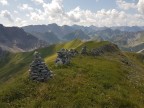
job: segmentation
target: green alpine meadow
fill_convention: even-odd
[[[0,59],[0,107],[3,108],[143,108],[144,104],[144,55],[142,54],[121,51],[118,47],[114,47],[112,52],[105,52],[99,56],[83,55],[79,54],[72,58],[70,64],[55,66],[55,60],[57,56],[57,51],[63,48],[68,49],[75,49],[80,51],[83,46],[87,46],[88,51],[93,48],[99,48],[106,45],[114,45],[107,41],[89,41],[85,42],[78,39],[72,41],[59,44],[52,45],[45,48],[36,49],[41,55],[49,69],[52,70],[53,76],[45,82],[41,82],[30,80],[29,75],[29,70],[31,61],[32,63],[34,51],[27,52],[13,53],[6,53],[4,58]]]

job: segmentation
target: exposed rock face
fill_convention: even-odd
[[[20,52],[29,51],[42,47],[48,46],[48,43],[44,41],[42,41],[32,35],[31,35],[27,33],[22,29],[17,27],[4,27],[4,26],[0,24],[0,48],[1,46],[4,50],[12,52]]]
[[[62,49],[56,53],[58,54],[56,61],[55,60],[56,65],[62,65],[69,64],[72,57],[76,56],[78,53],[78,51],[74,49],[66,50],[68,49]]]
[[[34,59],[31,64],[30,67],[29,73],[30,75],[30,79],[36,81],[42,82],[46,81],[52,77],[52,72],[49,70],[44,61],[41,57],[39,53],[37,52],[35,52],[34,55]]]
[[[111,52],[112,53],[118,51],[120,49],[116,46],[118,45],[112,44],[107,44],[109,45],[100,46],[102,47],[92,49],[90,53],[92,54],[90,55],[97,56],[101,55],[107,52]]]

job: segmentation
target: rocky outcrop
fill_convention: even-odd
[[[47,44],[49,43],[40,40],[32,35],[27,33],[22,29],[17,27],[5,27],[2,25],[0,25],[0,47],[2,47],[6,50],[12,52],[30,51],[34,49],[35,49],[49,45]]]
[[[113,53],[119,51],[119,49],[117,45],[113,44],[108,44],[103,46],[102,46],[98,48],[95,48],[91,50],[90,54],[94,56],[99,56],[107,52],[109,52]]]

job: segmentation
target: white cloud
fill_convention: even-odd
[[[138,4],[137,5],[138,11],[143,14],[144,14],[144,0],[139,0]]]
[[[0,4],[4,5],[8,5],[8,1],[6,0],[0,0]]]
[[[118,11],[114,9],[110,10],[107,11],[103,9],[99,11],[95,12],[97,13],[92,13],[91,11],[87,10],[81,10],[81,9],[77,7],[78,8],[76,8],[68,13],[69,16],[72,16],[73,15],[75,19],[80,19],[77,22],[77,24],[88,25],[104,26],[110,26],[123,24],[121,20],[122,19],[126,17],[125,13],[121,11],[122,12],[118,12]]]
[[[63,9],[62,0],[52,0],[52,2],[47,4],[45,3],[44,2],[43,7],[46,13],[47,12],[53,14],[58,14],[63,12]]]
[[[11,24],[21,26],[28,24],[43,24],[56,23],[60,25],[71,25],[75,24],[88,26],[92,25],[99,26],[125,26],[125,25],[129,26],[140,25],[144,25],[144,14],[143,16],[144,10],[142,3],[143,5],[143,0],[139,0],[139,3],[134,5],[133,3],[121,2],[124,0],[118,0],[120,5],[124,10],[122,11],[115,9],[110,9],[108,10],[102,9],[96,12],[93,12],[89,10],[86,10],[82,9],[78,6],[71,10],[66,12],[64,9],[62,0],[52,0],[51,2],[47,3],[42,0],[32,0],[38,3],[41,8],[31,7],[27,4],[20,5],[19,8],[22,10],[27,10],[29,11],[25,11],[25,18],[22,18],[18,15],[20,14],[16,12],[18,11],[17,9],[14,13],[21,18],[14,18],[17,19]],[[12,16],[9,11],[1,12],[1,16],[2,16],[12,21],[13,21]],[[129,8],[134,8],[139,10],[140,13],[134,14],[127,13],[126,14],[125,9],[131,9]]]
[[[18,11],[14,10],[14,13],[17,14],[18,14]]]
[[[15,23],[15,25],[22,26],[26,26],[28,24],[26,20],[22,20],[21,18],[16,18]]]
[[[33,13],[32,11],[29,15],[31,19],[32,20],[36,21],[36,22],[40,20],[44,20],[48,22],[49,23],[55,21],[60,21],[60,17],[61,18],[65,16],[64,13],[65,15],[62,4],[62,0],[53,0],[49,3],[42,2],[44,3],[42,4],[41,4],[43,8],[43,10],[37,9],[35,9]]]
[[[42,0],[32,0],[33,2],[43,4],[45,2]]]
[[[31,20],[38,21],[44,20],[44,19],[40,14],[35,12],[31,12],[30,15],[27,16],[30,16]]]
[[[52,2],[48,3],[42,2],[44,3],[40,5],[44,8],[42,10],[38,9],[36,11],[36,9],[28,15],[30,18],[32,22],[32,23],[37,24],[44,22],[45,24],[52,23],[56,23],[60,25],[65,25],[63,24],[71,25],[76,24],[90,26],[88,25],[103,26],[122,26],[126,25],[130,26],[137,25],[144,25],[144,21],[143,23],[144,18],[142,15],[138,14],[134,15],[126,13],[123,11],[119,11],[115,9],[107,10],[105,10],[103,9],[96,12],[93,12],[89,10],[83,10],[79,8],[81,7],[77,7],[67,12],[65,11],[63,7],[62,0],[52,0]],[[136,8],[136,5],[130,3],[122,2],[121,2],[124,10],[125,9]],[[123,0],[118,0],[121,1],[122,1]]]
[[[126,10],[133,8],[136,8],[136,4],[134,3],[129,3],[124,0],[117,0],[116,2],[119,7],[120,8]]]
[[[14,19],[13,21],[12,16],[8,10],[2,10],[0,15],[5,18],[10,22],[14,22]]]
[[[73,16],[74,18],[75,19],[79,19],[75,21],[76,20],[72,20],[70,19],[72,18],[67,19],[72,21],[71,22],[71,24],[77,24],[89,26],[89,25],[102,26],[125,26],[125,25],[129,26],[140,25],[144,25],[143,19],[144,21],[144,16],[139,14],[133,14],[135,15],[126,13],[123,11],[119,11],[115,9],[107,10],[101,9],[103,10],[98,11],[95,13],[88,10],[82,10],[79,8],[77,8],[69,12],[68,13],[69,16]]]
[[[27,4],[21,4],[23,5],[19,5],[18,8],[21,10],[26,10],[30,11],[34,9]]]

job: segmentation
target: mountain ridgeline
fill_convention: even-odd
[[[70,41],[75,39],[88,40],[91,38],[81,30],[77,30],[64,36],[63,39],[67,41]]]
[[[45,40],[46,40],[49,42],[51,41],[50,45],[51,44],[59,42],[63,42],[72,40],[78,38],[76,39],[87,40],[95,40],[104,41],[108,41],[112,42],[116,44],[123,50],[137,52],[139,52],[143,50],[143,48],[138,50],[133,50],[136,48],[132,48],[139,44],[144,43],[144,27],[133,26],[131,27],[126,26],[116,27],[100,27],[90,26],[88,27],[75,25],[71,26],[63,25],[65,26],[59,26],[56,24],[50,24],[48,25],[32,25],[23,27],[24,30],[29,33],[32,34],[40,39]],[[48,38],[44,38],[46,37],[55,37],[56,40]],[[51,33],[51,36],[49,34],[45,35],[42,34]],[[41,34],[40,36],[36,36],[39,34]]]
[[[61,42],[60,41],[60,39],[52,32],[48,32],[42,33],[38,32],[35,32],[31,33],[32,35],[41,40],[45,41],[50,44],[53,44]]]
[[[71,26],[66,25],[62,26],[58,26],[57,24],[51,24],[47,25],[34,25],[26,26],[21,28],[15,27],[5,27],[2,25],[0,25],[0,47],[5,50],[12,52],[19,52],[28,51],[39,48],[40,47],[44,47],[48,45],[60,43],[70,41],[74,39],[79,39],[87,41],[91,40],[104,41],[109,41],[118,45],[120,49],[126,51],[139,52],[143,52],[144,34],[144,27],[136,27],[138,26],[128,27],[124,26],[120,27],[100,27],[90,26],[88,27],[75,25]]]
[[[73,108],[109,108],[143,108],[144,104],[144,94],[143,90],[144,86],[143,84],[144,82],[143,78],[144,74],[144,54],[129,53],[123,52],[115,45],[109,42],[105,41],[98,42],[96,41],[92,41],[84,42],[77,39],[66,43],[52,45],[46,48],[37,49],[37,51],[41,53],[41,55],[44,59],[49,69],[52,70],[54,75],[53,78],[44,83],[40,83],[33,81],[29,80],[29,65],[33,59],[33,55],[34,51],[30,52],[20,53],[10,53],[6,55],[8,59],[4,61],[0,61],[0,97],[0,106],[3,108],[15,108],[19,107],[30,108],[63,108],[61,107],[68,108],[66,107]],[[93,48],[100,54],[96,56],[88,55],[82,55],[80,54],[71,59],[71,63],[68,65],[59,66],[55,66],[56,52],[63,48],[68,49],[75,49],[80,52],[84,46],[88,46],[87,47],[89,53]]]

